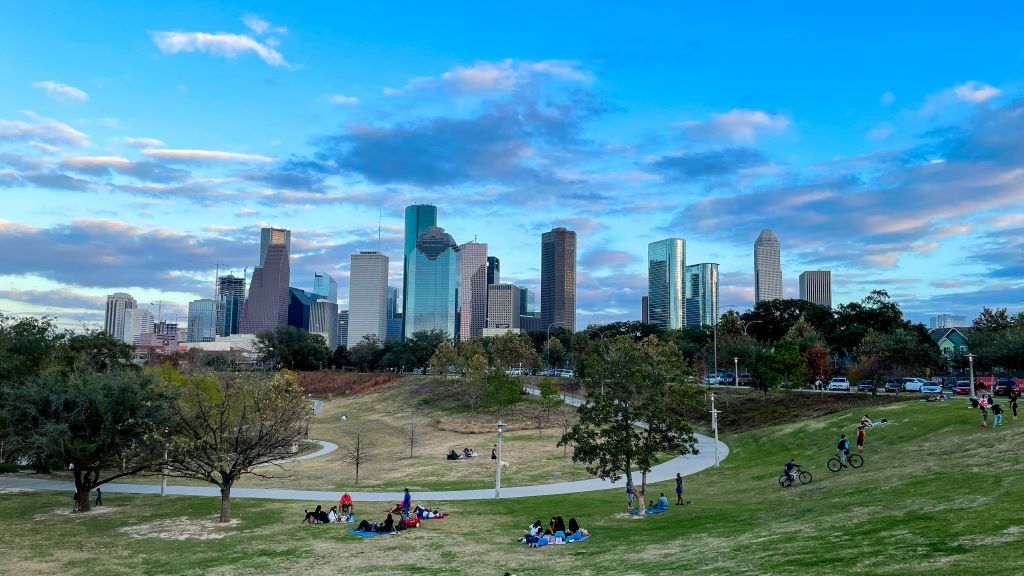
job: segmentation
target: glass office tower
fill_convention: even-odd
[[[404,337],[409,338],[417,331],[442,330],[453,340],[458,341],[460,325],[458,316],[459,296],[461,281],[460,256],[459,247],[452,236],[439,227],[431,227],[417,239],[414,251],[407,261],[408,271],[406,282],[404,324]]]
[[[685,270],[685,241],[680,238],[670,238],[649,244],[648,251],[649,280],[648,323],[668,329],[684,328],[686,320],[684,276]]]

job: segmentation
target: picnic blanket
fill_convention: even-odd
[[[562,544],[569,544],[584,541],[589,538],[591,534],[576,536],[580,533],[575,533],[563,539]],[[543,547],[549,545],[558,545],[553,542],[553,538],[549,536],[540,539],[540,540],[535,547]]]
[[[645,514],[656,514],[666,512],[669,508],[645,508]],[[639,510],[634,509],[629,512],[630,515],[637,515]]]
[[[389,535],[398,534],[398,531],[386,532],[387,533],[373,532],[361,531],[353,529],[348,529],[346,533],[365,538],[384,535]]]

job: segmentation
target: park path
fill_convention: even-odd
[[[715,466],[715,439],[697,433],[697,454],[682,455],[653,467],[648,475],[648,483],[672,480],[677,473],[687,476]],[[500,488],[500,498],[514,498],[579,493],[625,487],[625,477],[616,482],[594,478],[585,480]],[[326,491],[256,488],[233,488],[232,497],[315,502],[332,502],[340,496],[337,490]],[[0,488],[17,489],[75,491],[73,482],[52,480],[5,475],[0,477]],[[497,497],[494,488],[481,489],[442,491],[417,491],[412,496],[419,501],[444,501],[493,499]],[[102,486],[105,493],[160,494],[160,484],[137,484],[111,483]],[[172,495],[219,497],[219,489],[213,486],[178,486],[168,485],[166,493]],[[356,501],[396,502],[402,500],[403,492],[349,492]],[[718,459],[725,459],[729,453],[728,446],[718,441]],[[568,404],[578,406],[581,399],[566,394],[562,399]],[[298,459],[309,459],[327,452],[322,450]],[[539,390],[525,386],[526,393],[538,395]]]

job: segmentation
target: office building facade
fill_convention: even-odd
[[[492,256],[487,256],[487,285],[491,285],[500,283],[500,262],[499,258]]]
[[[754,259],[755,303],[768,300],[783,299],[783,288],[780,253],[781,255],[781,248],[779,240],[770,229],[763,229],[754,243]]]
[[[339,346],[338,331],[339,324],[338,317],[338,304],[322,298],[313,302],[310,307],[309,318],[309,329],[310,333],[322,335],[328,347],[332,351]]]
[[[576,262],[577,242],[576,233],[563,227],[557,227],[542,234],[541,245],[541,308],[540,312],[541,322],[545,328],[549,326],[561,326],[570,331],[575,331],[576,311]]]
[[[404,336],[407,340],[417,331],[442,330],[453,340],[459,341],[460,322],[458,316],[461,281],[460,252],[459,247],[452,236],[439,227],[431,227],[419,237],[414,251],[408,260],[407,288],[404,294]]]
[[[418,238],[431,228],[437,226],[437,207],[432,205],[410,205],[405,208],[404,237],[402,302],[403,326],[403,337],[407,332],[403,324],[409,319],[408,303],[410,268],[410,260],[414,255]]]
[[[313,292],[321,298],[330,302],[337,303],[338,289],[337,283],[330,275],[325,272],[314,272],[314,283]]]
[[[966,317],[951,314],[940,314],[929,318],[929,329],[944,329],[971,326]]]
[[[249,289],[249,294],[243,305],[239,329],[243,334],[256,334],[267,331],[272,331],[278,327],[288,324],[290,265],[288,246],[284,244],[270,244],[267,249],[262,266],[255,267]]]
[[[831,308],[832,304],[831,279],[831,271],[817,270],[819,271],[804,271],[799,276],[799,298],[803,300],[827,307]]]
[[[245,279],[229,275],[218,277],[217,286],[217,298],[220,303],[220,310],[217,325],[217,333],[221,336],[227,336],[240,333],[240,320],[245,298]]]
[[[217,321],[219,313],[220,301],[211,299],[201,299],[190,302],[188,306],[188,318],[186,342],[213,342],[217,334]]]
[[[649,324],[649,296],[641,296],[641,324]]]
[[[685,274],[685,241],[680,238],[670,238],[650,243],[648,247],[648,323],[667,329],[677,329],[686,326],[685,289],[683,278]]]
[[[717,322],[719,305],[719,276],[717,263],[699,263],[685,267],[685,285],[686,327],[714,326]]]
[[[125,311],[129,309],[137,309],[137,302],[130,294],[119,292],[107,296],[105,315],[104,331],[119,340],[124,340]]]
[[[289,325],[304,331],[310,331],[310,320],[312,307],[320,298],[317,294],[294,287],[289,287],[288,324]]]
[[[154,332],[154,323],[152,313],[148,310],[136,308],[124,309],[124,320],[122,340],[128,344],[139,344],[142,335]]]
[[[488,309],[487,328],[509,328],[518,330],[520,326],[520,309],[521,305],[520,298],[520,291],[518,285],[498,283],[490,286],[488,292]]]
[[[489,259],[487,255],[488,245],[483,243],[469,242],[460,246],[459,255],[461,271],[460,306],[460,339],[464,341],[482,336],[483,328],[487,326],[488,280]]]
[[[373,336],[382,344],[387,338],[389,300],[388,295],[388,279],[389,257],[376,251],[363,251],[351,255],[350,262],[348,337],[351,346],[357,345],[367,336]]]
[[[340,347],[341,346],[348,347],[348,320],[349,310],[339,310],[338,315],[338,329],[337,334]]]
[[[260,267],[265,265],[269,248],[273,245],[285,246],[285,252],[290,255],[290,249],[291,231],[286,229],[268,228],[261,228],[261,235],[260,258]]]

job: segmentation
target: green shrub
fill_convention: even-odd
[[[0,474],[9,473],[14,473],[19,471],[19,467],[12,463],[0,463]]]

